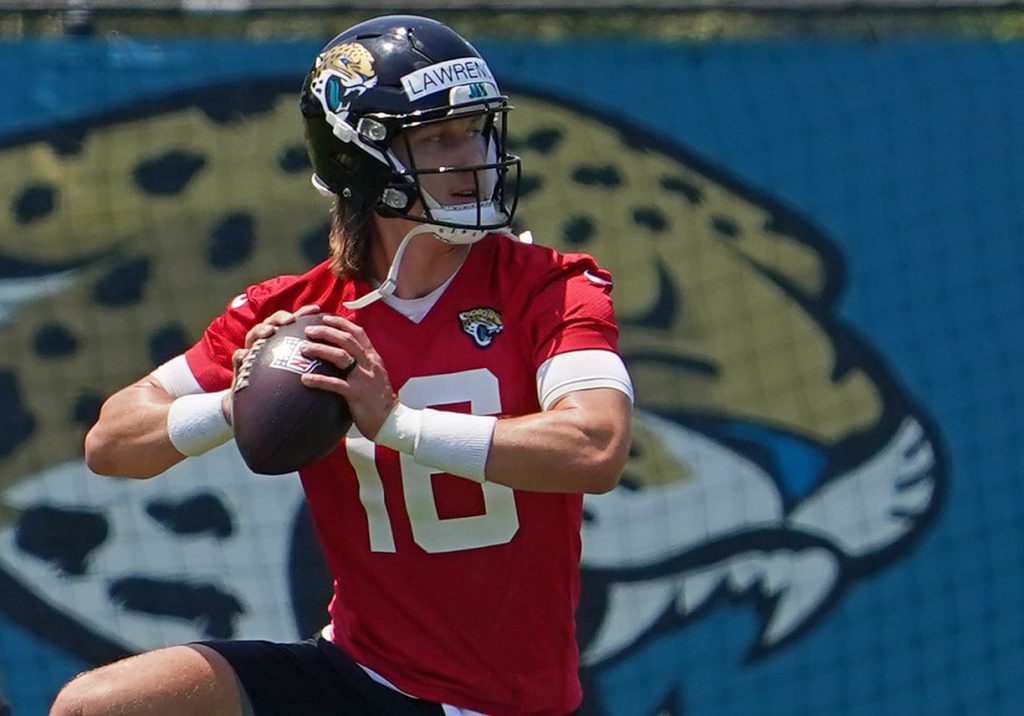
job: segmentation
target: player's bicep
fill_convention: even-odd
[[[632,400],[620,390],[612,388],[595,388],[586,390],[578,390],[565,394],[551,406],[550,411],[563,411],[574,410],[583,416],[579,421],[583,426],[604,432],[627,433],[632,414]]]
[[[614,488],[620,478],[629,455],[631,435],[632,401],[623,391],[613,388],[595,388],[586,390],[578,390],[565,394],[553,404],[548,414],[561,416],[577,429],[582,440],[578,454],[589,472],[595,476],[604,475],[590,491],[604,492]]]

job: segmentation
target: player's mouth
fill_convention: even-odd
[[[449,197],[449,204],[463,204],[477,201],[477,192],[475,187],[463,189],[450,192]]]

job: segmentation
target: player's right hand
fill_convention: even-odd
[[[314,372],[302,374],[301,381],[307,386],[336,393],[346,401],[355,424],[362,435],[372,440],[398,401],[383,362],[363,328],[352,321],[341,316],[324,313],[322,325],[306,327],[306,333],[312,340],[302,346],[303,356],[332,363],[343,371],[348,370],[342,379]]]
[[[268,338],[274,334],[279,326],[283,326],[294,322],[297,317],[321,312],[318,304],[307,304],[292,312],[281,310],[275,312],[261,322],[253,326],[246,334],[243,348],[236,349],[232,355],[233,372],[232,385],[234,385],[240,366],[256,341],[262,338]],[[232,413],[231,392],[225,395],[222,404],[222,409],[228,422],[232,422]]]

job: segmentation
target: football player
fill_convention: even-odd
[[[304,642],[212,641],[159,649],[83,674],[64,687],[52,714],[381,714],[428,714],[565,716],[581,708],[574,612],[578,601],[582,496],[615,487],[629,450],[632,386],[617,346],[610,277],[586,254],[562,255],[509,232],[517,196],[520,159],[507,151],[506,126],[511,106],[478,51],[447,26],[422,17],[392,16],[366,21],[340,34],[319,54],[302,90],[301,105],[315,188],[334,199],[330,259],[301,276],[275,277],[237,296],[191,349],[109,398],[86,440],[86,462],[98,473],[145,478],[230,439],[232,375],[252,343],[307,312],[323,313],[322,325],[307,328],[306,357],[354,369],[343,379],[307,373],[304,384],[345,398],[356,426],[333,453],[299,471],[316,530],[335,582],[327,626]]]

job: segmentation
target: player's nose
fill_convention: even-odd
[[[486,152],[484,144],[478,136],[471,136],[462,138],[451,147],[450,159],[451,165],[455,167],[476,166],[484,163]]]

